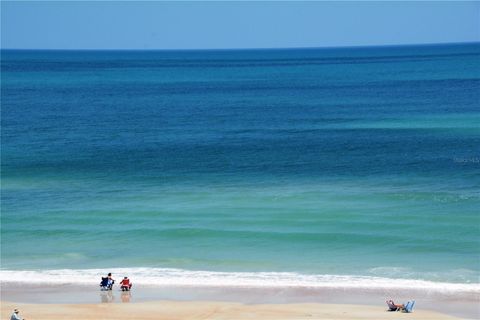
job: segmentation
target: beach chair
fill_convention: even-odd
[[[394,300],[387,300],[386,302],[389,308],[388,312],[389,311],[398,311],[402,308],[396,306],[394,302],[392,301]]]
[[[132,282],[131,284],[130,281],[126,276],[120,283],[121,286],[121,290],[124,291],[130,291],[132,286]]]
[[[408,313],[412,313],[413,311],[414,306],[415,304],[415,300],[411,300],[413,301],[408,301],[403,310],[404,312]]]
[[[109,281],[108,277],[102,277],[101,283],[100,284],[100,288],[102,291],[106,291],[111,289],[110,284],[109,286]]]

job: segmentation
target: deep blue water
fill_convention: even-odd
[[[2,270],[123,267],[174,268],[190,270],[267,272],[286,271],[317,275],[330,274],[411,278],[445,282],[479,283],[480,267],[480,44],[327,49],[184,51],[2,51],[1,72]]]

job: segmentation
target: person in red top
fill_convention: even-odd
[[[124,278],[120,283],[122,292],[123,291],[129,291],[131,289],[132,285],[132,284],[128,278],[129,277],[124,277]]]

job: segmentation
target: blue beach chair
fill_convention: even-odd
[[[100,285],[100,289],[103,291],[111,290],[111,286],[109,285],[109,281],[108,277],[102,277],[102,279]]]
[[[408,301],[404,308],[404,312],[408,313],[412,313],[413,311],[414,306],[415,304],[415,300],[411,300],[413,301]]]

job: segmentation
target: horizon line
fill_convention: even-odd
[[[354,45],[326,46],[321,46],[277,47],[261,47],[217,48],[4,48],[0,47],[0,51],[239,51],[246,50],[244,51],[265,50],[304,50],[327,49],[342,49],[390,47],[428,46],[455,45],[476,44],[480,44],[480,41],[465,41],[461,42],[448,42],[416,43],[402,44]]]

